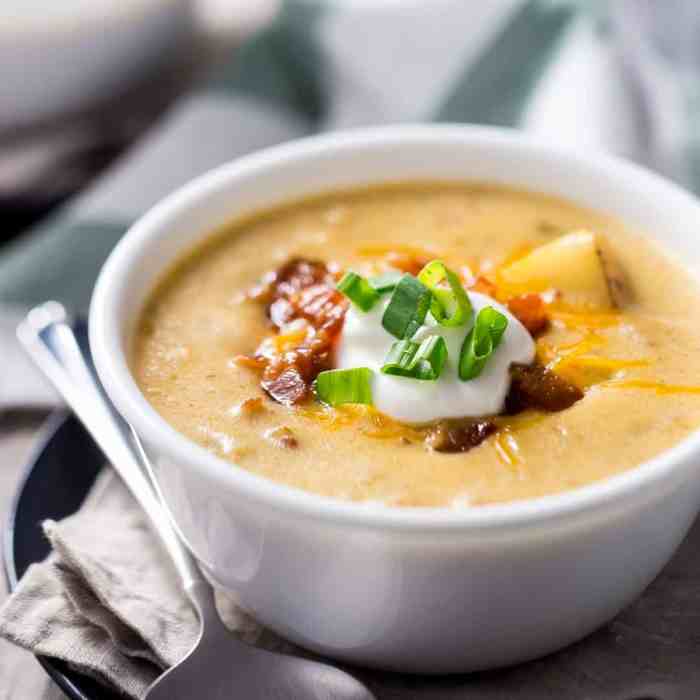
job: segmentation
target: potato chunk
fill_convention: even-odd
[[[559,291],[565,301],[574,305],[608,308],[612,305],[607,280],[594,233],[582,231],[568,234],[536,249],[524,257],[502,268],[499,273],[499,283],[507,288],[508,292],[517,294],[555,289]]]

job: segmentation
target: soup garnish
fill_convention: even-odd
[[[354,271],[345,272],[335,287],[351,303],[342,308],[332,291],[334,278],[321,262],[295,259],[265,276],[266,284],[277,284],[276,291],[260,294],[257,286],[251,296],[267,301],[270,318],[278,328],[277,334],[264,340],[252,359],[265,362],[261,385],[273,399],[290,406],[315,398],[329,405],[356,404],[373,405],[390,417],[408,423],[427,423],[443,419],[460,420],[527,408],[551,411],[563,410],[582,397],[580,389],[546,368],[532,363],[536,349],[530,336],[545,328],[547,321],[545,305],[540,294],[528,292],[508,298],[504,308],[492,297],[467,289],[456,273],[439,260],[430,261],[415,275],[392,270],[370,281]],[[425,444],[441,451],[461,451],[476,446],[494,430],[473,429],[474,421],[464,420],[460,428],[442,422],[439,430],[429,432]],[[508,330],[510,317],[512,324],[508,346],[500,359],[499,366],[478,381]],[[443,377],[438,389],[407,382],[437,382]],[[321,306],[306,304],[308,298],[322,300]],[[488,290],[496,297],[497,286],[492,283]],[[522,269],[526,259],[517,262]]]

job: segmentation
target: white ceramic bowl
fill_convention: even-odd
[[[700,206],[696,200],[675,186],[635,166],[609,158],[560,150],[514,132],[459,126],[408,126],[342,133],[296,142],[241,159],[203,176],[166,199],[135,224],[107,261],[95,290],[90,315],[91,344],[100,377],[119,410],[133,424],[156,459],[159,482],[176,521],[207,574],[218,583],[237,592],[244,606],[266,625],[299,644],[337,658],[383,668],[432,673],[485,669],[537,657],[583,637],[631,602],[660,571],[687,532],[700,504],[700,434],[696,433],[661,456],[630,471],[587,487],[535,500],[461,510],[369,507],[326,499],[277,484],[230,465],[178,434],[150,407],[128,370],[127,349],[137,316],[156,279],[182,251],[224,223],[255,210],[319,191],[386,181],[426,179],[492,181],[552,193],[614,215],[647,232],[692,269],[700,265]]]

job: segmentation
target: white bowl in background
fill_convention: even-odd
[[[35,0],[1,0],[0,5],[0,131],[35,124],[64,114],[78,111],[111,96],[176,58],[177,52],[187,48],[193,34],[193,18],[190,0]]]
[[[90,340],[100,377],[116,406],[135,427],[155,459],[159,482],[178,525],[209,578],[239,594],[242,604],[264,624],[297,643],[341,660],[395,670],[434,673],[485,669],[538,657],[579,639],[614,616],[640,594],[670,558],[696,516],[700,502],[700,433],[695,433],[679,445],[635,469],[588,486],[539,499],[460,510],[366,506],[332,500],[277,484],[225,462],[175,431],[145,400],[128,369],[127,350],[137,317],[156,280],[183,251],[231,219],[295,198],[343,187],[416,179],[496,182],[554,194],[617,216],[654,238],[695,273],[700,266],[700,206],[694,198],[666,180],[620,160],[563,150],[510,131],[461,126],[401,126],[334,134],[287,144],[236,161],[201,177],[164,200],[135,224],[110,256],[98,280],[90,311]]]

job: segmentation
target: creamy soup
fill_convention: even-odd
[[[255,474],[326,496],[400,506],[468,506],[536,497],[578,487],[629,469],[671,447],[700,424],[700,297],[695,284],[676,262],[620,222],[557,198],[492,186],[418,183],[336,193],[283,207],[232,224],[178,262],[159,284],[143,312],[132,352],[132,369],[147,399],[172,426],[208,450]],[[404,335],[387,321],[388,307],[399,312],[399,279],[412,289],[433,289],[428,313]],[[440,307],[447,318],[460,308],[443,275],[431,280],[419,271],[435,259],[443,262],[466,291],[468,305],[461,322],[450,327],[438,321]],[[481,308],[488,306],[506,329],[485,338],[488,354],[482,366],[470,355],[468,335],[480,339]],[[386,357],[395,348],[410,348],[407,356],[393,364]],[[390,272],[386,290],[372,277]],[[407,370],[419,347],[425,358]],[[350,270],[357,275],[353,289],[344,274]],[[347,383],[328,384],[341,371]]]

